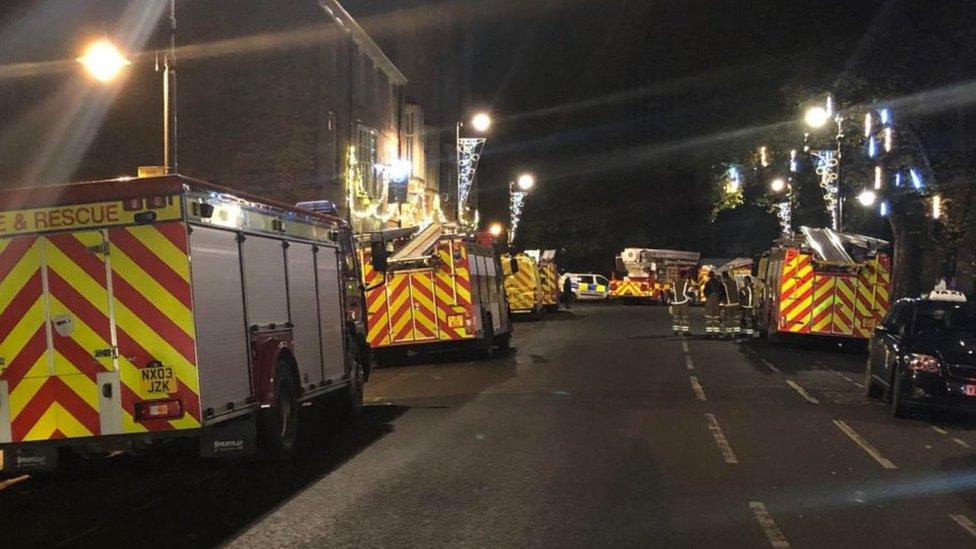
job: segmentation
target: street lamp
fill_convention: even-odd
[[[873,190],[869,189],[864,189],[857,197],[858,202],[865,207],[869,207],[873,206],[877,199],[877,194]]]
[[[76,59],[93,78],[103,83],[108,83],[116,79],[123,69],[131,63],[113,43],[105,38],[93,43],[86,48],[83,55]]]
[[[810,128],[819,129],[826,125],[830,118],[830,114],[827,109],[821,106],[815,106],[808,109],[804,117],[804,121]]]
[[[489,228],[489,232],[494,238],[498,238],[502,234],[503,230],[503,226],[499,223],[495,223],[491,224]]]
[[[465,123],[460,120],[456,126],[456,156],[458,173],[457,190],[456,217],[459,224],[463,222],[464,212],[470,192],[472,188],[478,163],[486,140],[484,135],[490,128],[492,124],[492,117],[487,112],[479,112],[472,116],[469,123],[472,129],[480,135],[476,137],[462,137],[462,128]]]
[[[520,190],[526,192],[531,190],[535,185],[535,177],[531,174],[526,173],[520,175],[517,180],[517,185]]]
[[[785,179],[781,177],[777,177],[771,181],[770,186],[772,191],[778,193],[783,191],[787,186]]]
[[[175,0],[169,0],[170,47],[162,56],[163,127],[163,163],[167,173],[175,172],[177,164],[176,159],[176,114],[175,107],[171,110],[171,94],[175,95],[176,87],[176,74],[175,65],[176,57],[175,44],[176,37]],[[93,78],[104,84],[114,81],[125,67],[131,64],[119,48],[107,39],[101,39],[91,44],[77,60]],[[173,145],[171,150],[171,134],[173,139]]]

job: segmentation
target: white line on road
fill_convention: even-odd
[[[809,402],[815,404],[820,404],[820,401],[811,395],[802,387],[799,384],[792,380],[786,380],[786,384],[792,388],[798,393],[805,399]]]
[[[964,448],[970,448],[970,445],[966,442],[958,438],[954,437],[952,439],[955,443]]]
[[[766,359],[764,358],[760,358],[761,361],[767,368],[776,373],[781,373],[781,370]]]
[[[695,376],[690,376],[690,380],[691,386],[698,400],[703,401],[707,401],[706,396],[702,387],[697,377]]]
[[[708,422],[708,426],[725,461],[729,464],[737,464],[738,461],[714,414],[706,413],[705,415]]]
[[[947,435],[948,433],[949,432],[944,429],[940,428],[934,425],[929,426],[936,432],[942,435]]]
[[[685,355],[685,359],[686,369],[690,371],[695,369],[692,359],[689,355]]]
[[[881,455],[879,451],[875,448],[862,437],[851,427],[843,421],[835,419],[833,421],[835,425],[885,469],[896,469],[897,467],[894,463]]]
[[[785,537],[762,502],[752,501],[749,505],[761,527],[763,528],[772,547],[776,549],[786,549],[790,548],[790,544]]]
[[[852,379],[848,376],[842,373],[831,368],[822,362],[817,365],[824,369],[843,379],[859,388],[864,388],[863,384]]]
[[[950,514],[949,517],[954,521],[961,527],[967,531],[970,535],[976,538],[976,525],[966,515],[960,514]]]
[[[971,448],[970,444],[963,440],[957,437],[949,437],[953,442],[963,448]],[[930,425],[931,429],[938,433],[942,435],[949,435],[948,431],[942,428],[938,427],[934,425]]]
[[[682,341],[682,348],[685,353],[689,353],[690,351],[688,344],[686,341]]]
[[[22,475],[17,477],[11,478],[0,482],[0,490],[3,490],[21,482],[28,480],[31,477],[28,475]]]

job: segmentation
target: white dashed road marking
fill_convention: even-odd
[[[965,530],[973,537],[976,538],[976,525],[966,515],[960,514],[950,514],[949,517]]]
[[[964,448],[970,448],[970,445],[966,442],[958,438],[954,437],[951,440],[960,446]]]
[[[767,368],[776,373],[781,373],[781,370],[765,358],[760,358],[761,361]]]
[[[835,419],[833,421],[835,425],[885,469],[896,469],[897,467],[894,463],[881,455],[880,452],[869,443],[844,421]]]
[[[685,355],[685,359],[686,369],[690,371],[695,369],[694,364],[690,356],[691,355]]]
[[[702,387],[697,377],[695,376],[690,376],[690,381],[692,389],[696,396],[699,401],[707,401],[706,396]]]
[[[790,544],[785,537],[762,502],[753,501],[749,504],[758,522],[763,529],[773,548],[778,549],[786,549],[790,548]]]
[[[725,461],[730,464],[737,464],[738,461],[714,414],[708,413],[705,414],[708,424],[708,426]]]
[[[936,432],[942,435],[947,435],[948,433],[949,432],[944,429],[940,428],[934,425],[929,426]]]
[[[963,448],[969,448],[972,446],[965,441],[957,437],[949,437],[953,442]],[[948,431],[944,429],[934,425],[930,425],[931,429],[938,433],[942,435],[949,435]]]
[[[689,353],[690,351],[688,344],[686,341],[682,341],[682,348],[685,353]]]
[[[3,490],[21,482],[28,480],[31,477],[28,475],[22,475],[17,477],[11,478],[0,482],[0,490]]]
[[[792,380],[786,380],[786,384],[792,388],[804,398],[804,399],[813,404],[820,404],[820,401],[811,395],[802,387],[799,384]]]

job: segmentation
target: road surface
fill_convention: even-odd
[[[0,547],[109,546],[356,547],[550,546],[555,547],[773,547],[976,546],[976,432],[968,419],[927,414],[898,421],[880,404],[863,399],[863,354],[829,345],[773,347],[758,341],[741,344],[671,336],[663,308],[586,305],[518,325],[514,351],[487,363],[470,362],[455,354],[416,357],[408,365],[376,371],[368,389],[368,408],[356,427],[338,426],[315,407],[305,410],[305,446],[299,459],[284,466],[201,461],[179,452],[77,462],[48,477],[0,480]]]

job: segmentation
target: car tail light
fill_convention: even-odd
[[[182,417],[183,413],[183,408],[180,400],[165,400],[135,403],[135,415],[137,420],[172,419]]]
[[[937,373],[940,371],[938,359],[930,355],[920,354],[909,354],[907,358],[907,367],[909,370],[933,373]]]

